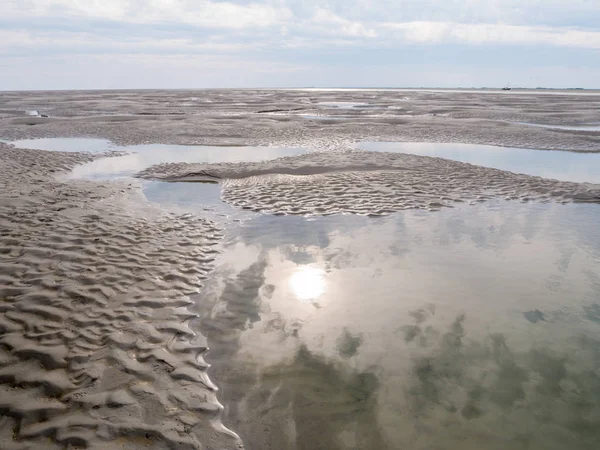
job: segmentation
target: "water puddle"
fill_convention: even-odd
[[[409,93],[418,92],[437,94],[453,93],[470,94],[523,95],[533,95],[588,96],[600,96],[600,90],[576,89],[568,89],[564,90],[558,89],[524,89],[514,88],[509,91],[505,91],[499,88],[495,89],[467,88],[462,89],[460,88],[399,88],[297,88],[298,91],[317,92],[404,92]]]
[[[140,171],[155,164],[175,162],[204,163],[233,162],[247,161],[251,162],[267,160],[306,153],[307,148],[279,147],[237,146],[205,146],[154,144],[126,146],[117,146],[106,139],[78,138],[47,138],[23,140],[8,142],[18,148],[26,148],[53,151],[102,153],[114,151],[128,153],[123,156],[102,158],[87,164],[81,165],[73,170],[72,177],[105,180],[131,176]]]
[[[368,103],[360,102],[318,102],[317,104],[322,106],[341,109],[349,109],[363,107],[368,107],[369,105]]]
[[[202,163],[260,161],[307,153],[307,148],[280,147],[220,146],[197,146],[154,144],[129,146],[117,146],[107,140],[86,138],[49,138],[24,140],[9,142],[19,148],[25,148],[55,151],[103,153],[113,151],[126,152],[126,155],[102,158],[75,167],[67,178],[74,179],[88,179],[100,181],[132,178],[136,173],[155,164],[175,162]],[[232,214],[233,208],[221,202],[219,186],[215,184],[199,183],[170,183],[142,180],[143,191],[149,201],[156,202],[166,206],[184,207],[191,212],[208,207],[215,207]]]
[[[537,448],[542,449],[593,448],[600,440],[600,430],[588,427],[588,412],[600,410],[600,261],[600,209],[592,205],[523,205],[502,202],[430,213],[412,210],[375,220],[354,215],[319,218],[256,216],[230,232],[216,271],[198,298],[199,319],[195,326],[209,340],[211,376],[220,387],[220,401],[226,406],[224,423],[240,434],[249,448],[391,449],[404,448]]]
[[[199,163],[218,163],[222,162],[261,161],[306,153],[308,149],[281,147],[245,147],[195,146],[151,144],[121,147],[115,147],[111,149],[130,153],[123,156],[104,158],[79,166],[73,170],[72,176],[77,178],[110,179],[122,177],[129,177],[142,170],[156,164],[176,162]]]
[[[38,139],[27,139],[7,142],[18,148],[22,148],[42,150],[68,152],[81,152],[102,153],[115,150],[117,147],[109,141],[104,139],[86,138],[42,138]]]
[[[583,153],[560,151],[549,151],[517,148],[499,147],[488,145],[441,143],[387,142],[364,142],[357,145],[357,148],[370,151],[416,154],[421,155],[444,158],[497,169],[564,181],[600,183],[600,153]]]
[[[518,124],[523,125],[537,127],[553,129],[567,130],[582,131],[600,131],[600,124],[578,125],[567,126],[557,125],[539,124],[533,123],[517,122]]]
[[[369,118],[369,116],[355,115],[338,115],[334,116],[328,115],[301,114],[297,115],[307,120],[328,121],[340,121],[360,119],[364,119]]]
[[[206,212],[212,211],[218,213],[231,217],[241,218],[250,214],[226,203],[221,201],[221,189],[219,184],[215,183],[174,183],[155,181],[141,180],[143,192],[148,201],[166,206],[172,209],[177,209],[187,213],[197,213],[207,218]]]

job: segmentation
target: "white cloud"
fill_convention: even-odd
[[[239,77],[237,85],[252,85],[251,74],[238,73],[247,69],[259,74],[263,67],[276,67],[284,61],[294,67],[296,62],[314,62],[334,66],[363,55],[373,64],[388,64],[390,51],[401,50],[403,57],[413,58],[415,62],[439,58],[452,51],[462,57],[462,46],[487,49],[491,46],[511,46],[516,56],[525,47],[541,46],[552,47],[557,51],[540,52],[543,64],[553,58],[560,63],[566,56],[580,66],[598,67],[597,51],[600,47],[600,0],[412,0],[173,0],[0,0],[0,87],[7,86],[8,70],[12,71],[12,83],[19,86],[20,78],[10,62],[28,60],[38,73],[52,66],[55,74],[54,82],[59,84],[61,65],[51,61],[69,60],[72,66],[88,58],[95,68],[102,67],[101,60],[128,65],[131,74],[140,72],[130,63],[145,55],[150,59],[143,64],[162,74],[160,85],[169,86],[177,80],[182,86],[188,78],[172,79],[166,73],[174,67],[174,56],[178,67],[185,67],[187,57],[195,68],[202,61],[218,67],[221,75],[232,69]],[[341,74],[349,79],[366,63],[355,61],[353,68]],[[480,68],[497,60],[491,56],[487,62],[478,56],[471,64]],[[121,76],[118,68],[111,68],[121,85],[128,86],[129,80]],[[205,85],[227,83],[216,76],[205,80]],[[411,76],[425,84],[424,75],[413,71]],[[370,68],[363,78],[355,78],[354,84],[373,76]],[[378,60],[378,52],[368,53],[378,48],[389,53]],[[399,72],[385,82],[394,84]],[[226,57],[231,59],[214,61],[213,57]],[[583,50],[573,53],[559,48]],[[411,61],[402,59],[402,63],[409,65]]]
[[[151,39],[135,36],[114,38],[83,32],[71,32],[31,33],[24,31],[0,30],[0,56],[17,56],[25,54],[90,54],[94,53],[109,54],[121,54],[125,53],[136,54],[167,54],[226,53],[239,52],[261,47],[261,43],[251,43],[231,42],[215,40],[196,41],[192,39],[183,37],[168,37]]]
[[[574,26],[586,23],[592,26],[600,21],[600,8],[597,0],[398,0],[286,0],[286,4],[294,11],[299,14],[325,7],[334,13],[349,20],[365,22],[417,22],[421,21],[471,23],[501,23],[521,25]]]
[[[205,0],[46,0],[2,0],[0,7],[0,16],[7,18],[51,17],[64,19],[71,17],[88,18],[130,23],[181,23],[206,27],[239,29],[253,27],[268,27],[291,18],[291,13],[287,8],[258,3],[250,3],[243,5],[227,2],[217,2]]]
[[[343,18],[326,9],[318,8],[312,18],[312,22],[324,26],[328,33],[342,35],[352,37],[375,38],[378,34],[372,29],[368,28],[360,22],[352,21]]]
[[[588,12],[592,18],[594,9],[600,21],[598,0],[422,0],[417,8],[414,1],[402,0],[357,1],[349,4],[340,0],[329,0],[325,8],[321,0],[264,0],[240,4],[233,1],[182,0],[0,0],[0,18],[6,23],[17,21],[24,32],[33,34],[26,24],[33,19],[45,20],[51,29],[61,29],[62,23],[85,30],[85,24],[72,19],[102,20],[120,24],[165,24],[169,26],[170,40],[181,42],[182,48],[203,43],[189,39],[189,29],[177,29],[178,24],[208,34],[216,29],[223,29],[230,46],[236,41],[244,46],[251,40],[254,47],[293,47],[304,41],[307,46],[330,45],[346,45],[354,40],[357,46],[388,47],[408,42],[425,44],[454,43],[473,45],[498,44],[534,44],[600,49],[600,30],[561,26],[518,24],[526,13],[535,18],[559,17],[561,11],[566,17],[575,10],[579,15]],[[141,39],[146,47],[153,47],[152,41],[164,41],[157,31],[146,28]],[[60,42],[62,38],[45,34],[46,48],[50,42]],[[79,46],[93,45],[94,36],[88,35]],[[423,17],[451,17],[446,20],[418,20]],[[33,41],[30,37],[16,43],[18,48],[23,48],[23,43]],[[494,17],[498,20],[514,18],[513,22],[506,20],[502,23],[488,21]],[[250,39],[242,33],[256,31]],[[106,36],[98,36],[97,41],[106,42]],[[122,41],[122,37],[114,37],[116,45]],[[393,20],[399,16],[405,16],[408,20]],[[7,47],[7,42],[0,42],[0,46]],[[256,40],[262,40],[262,44],[256,44]],[[71,39],[80,39],[76,34]]]
[[[496,44],[507,44],[548,45],[600,49],[600,31],[576,29],[560,27],[520,26],[497,24],[466,24],[443,22],[411,22],[409,23],[388,23],[381,25],[388,29],[396,31],[395,35],[397,39],[413,42],[436,44],[441,43],[458,43],[475,45]]]
[[[122,88],[126,89],[149,88],[238,87],[267,86],[277,86],[280,80],[293,78],[307,70],[301,65],[249,59],[234,55],[162,55],[159,59],[153,55],[134,54],[123,58],[119,55],[67,55],[47,57],[40,57],[34,65],[30,58],[13,58],[9,64],[5,64],[0,58],[0,88],[5,89],[23,90],[30,89],[103,89]]]

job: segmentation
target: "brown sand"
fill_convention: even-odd
[[[221,406],[203,358],[207,342],[190,329],[189,295],[197,292],[212,266],[220,236],[217,225],[194,216],[176,216],[148,206],[135,186],[120,183],[60,182],[54,176],[92,158],[88,155],[13,149],[0,143],[0,366],[0,443],[8,449],[83,447],[116,448],[228,449],[242,446],[238,438],[220,424]],[[600,96],[468,94],[449,93],[257,91],[3,93],[0,102],[0,137],[4,139],[76,136],[103,137],[119,144],[167,143],[188,144],[230,144],[306,146],[316,150],[342,150],[359,140],[457,142],[582,151],[600,151],[600,133],[535,128],[504,121],[564,124],[600,122]],[[495,197],[521,200],[598,201],[597,186],[558,182],[424,157],[372,154],[366,162],[365,153],[348,151],[334,154],[312,154],[269,163],[201,166],[178,165],[153,167],[142,176],[185,180],[202,169],[223,180],[224,199],[243,208],[293,214],[347,212],[378,214],[415,207],[435,209],[459,201],[477,201]],[[353,117],[336,120],[308,120],[296,114],[323,112],[322,101],[354,101],[375,104],[386,113],[358,110],[329,112]],[[51,117],[28,117],[25,111],[34,109]]]
[[[91,156],[28,150],[14,150],[0,143],[2,196],[0,202],[1,275],[0,358],[0,438],[3,448],[62,448],[71,444],[106,449],[108,440],[120,448],[142,448],[152,444],[156,448],[188,449],[207,448],[238,448],[239,440],[219,424],[221,406],[216,399],[215,387],[206,375],[205,342],[189,328],[188,294],[197,292],[215,256],[219,232],[213,223],[190,216],[173,216],[147,207],[132,187],[113,184],[101,186],[83,182],[65,184],[52,179],[54,173],[86,160]]]
[[[223,199],[242,208],[277,214],[320,214],[351,213],[375,215],[384,215],[400,210],[418,208],[433,209],[452,206],[455,202],[475,201],[479,202],[495,198],[524,201],[590,202],[600,204],[600,185],[571,183],[514,173],[438,158],[404,154],[379,153],[349,150],[344,152],[321,152],[256,163],[194,164],[176,163],[153,166],[140,173],[139,177],[175,181],[195,181],[208,179],[223,179]]]
[[[600,123],[600,95],[568,95],[560,91],[549,95],[514,92],[496,94],[412,91],[213,90],[195,91],[155,91],[9,92],[0,94],[0,139],[19,139],[39,137],[96,137],[109,139],[117,144],[165,143],[174,144],[307,146],[317,149],[344,148],[356,141],[414,141],[471,143],[542,149],[563,149],[573,151],[600,151],[600,132],[585,132],[539,128],[523,125],[518,122],[566,125],[586,123]],[[346,110],[328,107],[320,102],[344,102],[367,102],[372,108]],[[333,114],[338,120],[308,120],[299,115]],[[37,110],[48,118],[26,116],[28,110]]]

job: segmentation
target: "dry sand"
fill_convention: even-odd
[[[216,387],[207,376],[206,341],[190,328],[189,295],[196,293],[211,269],[220,235],[218,225],[192,215],[176,216],[147,204],[135,184],[59,181],[55,176],[93,158],[88,154],[17,150],[0,142],[0,309],[0,443],[8,449],[83,447],[116,448],[228,449],[243,446],[235,434],[222,426]],[[600,122],[600,96],[563,96],[397,92],[212,91],[198,92],[3,93],[0,99],[0,139],[61,136],[103,137],[120,144],[163,143],[200,144],[300,145],[334,153],[317,153],[265,163],[228,165],[174,165],[153,167],[139,176],[185,180],[201,170],[224,180],[223,199],[244,208],[292,214],[348,212],[379,215],[406,208],[437,208],[457,202],[502,198],[598,202],[598,186],[552,181],[432,158],[344,150],[358,140],[461,142],[600,152],[600,133],[534,128],[502,121],[558,123]],[[378,115],[371,110],[343,111],[355,117],[333,121],[309,120],[293,114],[324,110],[319,101],[351,101],[378,104]],[[27,110],[37,110],[49,118],[27,116]]]

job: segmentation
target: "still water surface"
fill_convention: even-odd
[[[121,156],[111,156],[76,166],[67,177],[73,179],[88,179],[100,181],[111,180],[124,180],[132,178],[136,173],[155,164],[176,162],[201,163],[260,161],[306,153],[308,148],[282,147],[220,146],[196,146],[155,144],[128,146],[117,146],[105,139],[82,138],[46,138],[24,140],[9,142],[17,147],[53,151],[104,153],[113,151],[128,153]],[[220,201],[220,185],[204,183],[169,183],[156,181],[138,180],[142,185],[144,194],[149,201],[172,207],[184,208],[193,212],[203,211],[207,208],[217,209],[232,216],[236,209]]]
[[[72,138],[46,138],[10,142],[19,148],[31,148],[55,151],[86,151],[98,153],[113,151],[126,152],[126,155],[101,159],[76,167],[70,177],[103,180],[129,177],[146,168],[156,164],[174,162],[207,163],[251,161],[261,161],[302,154],[308,152],[308,148],[292,147],[209,146],[197,146],[154,144],[119,147],[104,139]],[[415,142],[363,142],[356,145],[357,148],[369,151],[417,154],[428,156],[440,157],[498,169],[567,181],[600,183],[600,154],[499,147],[489,145]],[[317,116],[322,119],[330,119],[326,116]]]
[[[72,178],[85,178],[101,180],[129,177],[142,170],[156,164],[176,162],[203,163],[252,161],[259,161],[300,154],[308,152],[307,148],[281,147],[222,146],[206,146],[155,144],[124,146],[117,146],[105,139],[81,138],[44,138],[9,142],[19,148],[26,148],[53,151],[103,153],[114,151],[128,153],[122,156],[103,158],[76,167],[71,174]]]
[[[231,226],[216,270],[196,299],[199,318],[194,325],[210,345],[211,378],[219,385],[225,424],[240,433],[249,450],[272,448],[324,450],[417,449],[596,449],[600,447],[600,227],[600,208],[596,205],[520,204],[497,202],[475,206],[462,206],[437,212],[407,211],[376,219],[349,215],[320,218],[280,217],[254,214]],[[515,150],[528,156],[524,159],[507,149],[433,144],[361,143],[361,148],[378,151],[401,151],[447,157],[537,175],[543,170],[572,179],[581,176],[581,168],[562,170],[584,154]],[[93,166],[82,165],[78,176],[106,179],[126,177],[156,162],[246,160],[286,156],[277,149],[260,148],[245,152],[244,148],[165,146],[137,146],[138,152]],[[189,210],[218,201],[219,185],[151,183],[144,188],[148,198],[167,204],[178,203]],[[71,142],[73,151],[124,150],[107,142]],[[598,176],[594,170],[582,172],[586,176]],[[280,150],[294,155],[302,149]],[[67,150],[64,139],[57,150]]]
[[[541,124],[533,123],[519,122],[519,124],[524,125],[544,128],[564,130],[579,131],[584,131],[593,132],[600,131],[600,124],[594,124],[572,125],[559,125]]]
[[[443,143],[405,142],[364,142],[357,144],[357,148],[370,151],[416,154],[420,155],[444,158],[492,168],[565,181],[600,183],[600,153],[584,153],[561,151],[550,151],[530,149],[501,147],[488,145]]]
[[[409,211],[378,219],[353,216],[318,218],[256,216],[231,230],[216,271],[199,296],[197,330],[207,337],[210,348],[211,376],[220,387],[226,425],[239,432],[250,450],[268,448],[305,449],[545,449],[598,449],[600,444],[600,233],[600,208],[594,205],[525,205],[502,202],[435,212]]]

